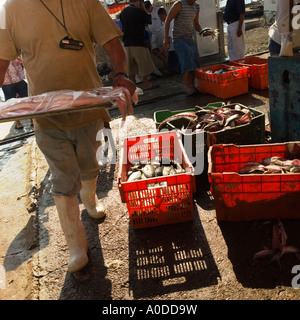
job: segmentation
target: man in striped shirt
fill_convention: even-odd
[[[178,57],[181,71],[182,72],[187,94],[189,96],[198,92],[195,86],[195,75],[194,70],[200,67],[200,59],[196,42],[193,37],[193,29],[199,33],[202,29],[199,23],[199,4],[194,0],[177,0],[172,6],[166,19],[165,24],[164,50],[167,50],[170,45],[169,31],[170,27],[170,23],[174,18],[174,24],[172,37],[175,51]]]

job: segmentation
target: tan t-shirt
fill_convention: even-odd
[[[0,58],[6,60],[15,60],[20,54],[26,71],[26,77],[28,81],[30,95],[36,95],[47,92],[66,89],[81,90],[102,87],[101,81],[97,71],[93,43],[104,44],[112,39],[122,35],[121,31],[102,6],[99,0],[62,0],[63,13],[60,0],[42,0],[62,24],[64,23],[73,39],[83,41],[84,47],[81,51],[67,50],[59,47],[59,43],[67,34],[63,27],[45,7],[40,0],[8,0],[5,4],[5,28],[0,27]],[[85,126],[94,123],[100,119],[108,122],[110,118],[106,108],[95,110],[71,113],[55,116],[37,118],[37,124],[44,128],[56,127],[64,129],[72,129]]]

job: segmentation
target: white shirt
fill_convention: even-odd
[[[281,33],[285,33],[289,32],[288,17],[289,19],[289,1],[285,0],[277,0],[277,9],[276,16],[274,24],[270,26],[269,31],[269,37],[273,40],[279,44],[281,44]],[[298,0],[294,0],[294,4],[296,5],[300,1]]]
[[[153,7],[153,9],[151,13],[152,23],[153,24],[149,24],[149,28],[152,33],[154,33],[161,32],[161,31],[163,27],[163,23],[160,19],[158,15],[158,13],[159,7]]]

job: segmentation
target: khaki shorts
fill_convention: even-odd
[[[51,181],[53,185],[52,191],[53,195],[74,195],[78,194],[81,188],[81,180],[89,180],[94,178],[98,175],[101,168],[96,158],[97,149],[101,146],[101,141],[96,141],[96,137],[99,130],[103,129],[104,125],[102,121],[97,122],[99,123],[88,126],[72,130],[46,129],[36,131],[35,135],[38,146],[43,153],[47,161],[52,174]]]
[[[155,71],[155,67],[153,63],[149,49],[145,47],[133,46],[128,46],[130,47],[125,47],[125,48],[127,55],[129,71],[129,76],[137,75],[138,74],[142,77],[150,74],[154,72]]]

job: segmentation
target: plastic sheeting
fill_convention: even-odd
[[[82,91],[62,90],[50,92],[43,94],[29,97],[9,99],[5,102],[0,103],[0,120],[5,120],[9,121],[11,117],[34,116],[41,114],[50,113],[54,111],[66,110],[70,110],[77,107],[89,106],[97,104],[118,104],[120,110],[124,118],[125,117],[127,108],[130,114],[132,111],[132,107],[130,93],[126,88],[122,87],[117,88],[100,88]]]

